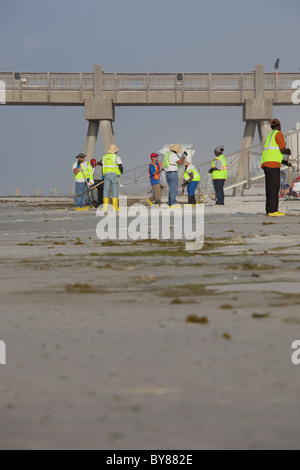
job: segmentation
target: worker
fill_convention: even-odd
[[[151,162],[149,165],[148,174],[149,172],[150,181],[152,188],[152,196],[147,199],[148,202],[150,206],[154,203],[160,205],[161,203],[162,191],[162,187],[160,182],[160,178],[162,163],[158,161],[158,159],[159,155],[156,153],[152,153],[150,157],[151,158]]]
[[[294,197],[300,197],[300,177],[298,177],[293,180],[292,187],[291,186],[289,195],[293,196]]]
[[[284,199],[289,195],[291,187],[289,183],[287,183],[287,177],[286,172],[285,170],[281,170],[281,175],[280,192],[279,199]]]
[[[123,172],[123,164],[121,158],[117,155],[119,148],[114,144],[110,146],[107,154],[103,156],[102,164],[103,166],[104,188],[103,193],[103,209],[107,211],[111,194],[112,192],[112,204],[115,211],[119,211],[119,183],[118,178]]]
[[[227,179],[228,175],[227,168],[227,164],[225,156],[223,154],[224,150],[224,146],[219,146],[214,149],[215,157],[212,162],[212,167],[209,171],[212,175],[216,197],[216,201],[215,205],[220,206],[224,206],[224,198],[225,200],[224,191],[224,184]]]
[[[178,187],[179,183],[178,174],[178,166],[183,164],[188,153],[182,151],[180,144],[176,143],[170,146],[170,151],[166,152],[164,157],[163,168],[166,172],[166,178],[169,188],[169,194],[168,205],[170,209],[182,208],[177,203],[176,199],[178,192]]]
[[[92,159],[90,163],[91,165],[91,171],[93,182],[93,186],[92,191],[93,195],[98,207],[103,205],[103,188],[104,184],[102,166],[102,162],[97,162],[97,160],[96,159]]]
[[[185,165],[185,172],[183,176],[184,182],[182,186],[184,191],[185,186],[187,186],[188,200],[188,204],[194,206],[196,205],[196,201],[195,192],[201,180],[201,177],[195,166],[190,163],[192,162],[186,161]]]
[[[75,211],[89,210],[89,207],[85,206],[85,201],[86,197],[85,194],[87,190],[87,185],[85,181],[89,179],[88,174],[88,167],[89,163],[84,161],[86,155],[80,152],[75,158],[77,159],[77,163],[74,163],[73,167],[73,171],[75,176],[75,192],[78,196],[75,199]]]
[[[285,214],[278,211],[279,203],[279,197],[281,174],[281,164],[284,164],[288,166],[292,166],[289,161],[283,161],[283,155],[291,155],[290,149],[287,149],[284,137],[281,131],[281,122],[277,119],[272,119],[270,123],[272,131],[268,136],[265,142],[264,149],[262,156],[262,167],[265,173],[266,189],[266,212],[268,216],[275,217],[284,216]]]

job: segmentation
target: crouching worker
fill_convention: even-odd
[[[292,186],[290,190],[290,195],[294,197],[300,197],[300,177],[298,177],[294,179]]]
[[[185,171],[184,175],[183,176],[184,182],[182,186],[184,191],[185,186],[187,186],[188,200],[188,205],[196,206],[196,201],[195,192],[201,180],[201,178],[200,174],[197,170],[193,164],[192,166],[190,162],[186,162]]]
[[[119,148],[114,144],[110,146],[107,154],[103,156],[103,162],[102,160],[103,168],[104,185],[103,198],[103,210],[107,212],[110,198],[112,194],[112,204],[115,211],[119,211],[119,182],[118,178],[123,172],[123,166],[121,158],[117,155]]]

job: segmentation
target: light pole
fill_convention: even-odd
[[[275,70],[275,101],[279,100],[278,99],[278,73],[280,60],[278,57],[277,59],[274,66]]]

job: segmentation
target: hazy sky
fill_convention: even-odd
[[[280,72],[297,72],[300,67],[300,29],[299,24],[300,0],[253,0],[245,2],[238,0],[183,0],[106,0],[25,0],[0,0],[0,71],[43,72],[93,72],[94,64],[101,64],[106,72],[204,72],[251,72],[256,64],[263,64],[266,72],[273,72],[276,58],[280,56]],[[57,187],[60,192],[70,193],[73,184],[72,165],[76,154],[83,151],[88,123],[84,120],[84,107],[12,107],[0,105],[1,131],[1,155],[0,194],[14,194],[18,186],[22,194],[31,194],[39,186],[44,194]],[[149,154],[174,141],[195,143],[196,147],[195,161],[209,160],[214,146],[225,143],[225,152],[229,153],[240,148],[243,132],[242,107],[225,108],[211,107],[156,107],[116,108],[115,136],[125,168],[130,169],[148,162]],[[300,119],[300,106],[274,108],[276,115],[282,120],[284,132],[288,130]],[[99,133],[97,156],[102,155],[102,141]]]

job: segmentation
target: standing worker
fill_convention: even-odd
[[[103,188],[104,184],[102,166],[102,162],[97,163],[96,159],[92,159],[90,163],[91,163],[91,167],[93,178],[95,188],[91,190],[93,191],[94,200],[98,202],[97,203],[98,207],[103,205]]]
[[[117,155],[119,148],[114,144],[110,146],[107,154],[103,156],[102,164],[103,164],[104,189],[103,194],[103,209],[107,212],[111,193],[112,195],[112,204],[115,211],[119,211],[119,183],[118,178],[123,172],[123,164],[121,158]]]
[[[279,199],[281,168],[281,164],[284,164],[288,166],[293,166],[289,161],[283,161],[283,155],[291,155],[290,149],[286,149],[286,145],[284,137],[281,131],[281,122],[277,119],[272,119],[270,123],[272,131],[268,136],[265,142],[264,150],[262,156],[262,167],[265,173],[266,189],[266,213],[268,216],[275,217],[284,216],[285,214],[278,211],[279,203]]]
[[[200,174],[195,167],[195,166],[190,163],[191,162],[186,161],[186,163],[185,172],[183,176],[184,182],[182,186],[183,186],[183,191],[185,186],[187,186],[188,200],[188,204],[193,206],[196,205],[196,201],[195,192],[201,180],[201,178]]]
[[[178,193],[178,187],[179,183],[178,174],[178,166],[183,164],[188,153],[182,151],[180,144],[176,143],[170,146],[170,151],[166,153],[164,157],[163,168],[166,172],[166,179],[169,186],[169,197],[168,204],[170,209],[179,208],[182,207],[177,204],[176,198]]]
[[[225,156],[223,154],[224,150],[224,146],[219,146],[214,149],[215,157],[212,162],[212,167],[209,171],[212,175],[216,197],[216,205],[224,206],[224,201],[225,197],[224,192],[224,184],[227,179],[228,175],[227,168],[227,164]]]
[[[152,187],[153,195],[148,199],[147,200],[150,206],[154,203],[161,205],[162,189],[160,181],[160,175],[161,171],[162,163],[158,161],[158,159],[159,155],[156,153],[152,153],[150,157],[152,162],[150,163],[148,171],[149,172],[150,182]]]
[[[89,208],[85,206],[85,201],[86,197],[84,193],[86,192],[87,188],[86,180],[90,178],[88,177],[89,172],[88,168],[90,163],[84,162],[86,155],[80,152],[75,158],[77,159],[77,163],[74,163],[73,167],[73,171],[75,176],[75,192],[78,196],[75,199],[75,211],[89,210]]]

